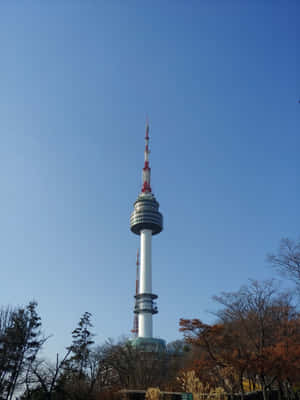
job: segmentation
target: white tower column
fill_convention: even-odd
[[[152,293],[152,231],[148,229],[143,229],[140,233],[140,284],[139,293]]]
[[[144,164],[142,176],[142,187],[137,199],[134,204],[134,209],[130,217],[130,228],[133,233],[140,236],[140,264],[139,289],[135,296],[135,305],[134,312],[138,317],[138,338],[136,338],[136,343],[147,351],[151,350],[155,351],[159,348],[165,348],[165,343],[162,339],[153,338],[152,315],[159,313],[155,301],[158,296],[152,292],[152,235],[157,235],[163,230],[163,217],[159,210],[159,204],[152,192],[150,179],[151,177],[151,170],[149,160],[149,126],[147,122],[146,127],[144,159]]]
[[[148,229],[143,229],[140,233],[140,281],[139,294],[151,294],[152,292],[152,231]],[[139,337],[153,337],[152,318],[152,313],[142,311],[139,315]],[[150,311],[152,308],[152,299],[145,297],[141,303],[141,307]]]

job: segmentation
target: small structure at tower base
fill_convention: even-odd
[[[137,347],[141,350],[147,352],[158,352],[156,353],[162,352],[166,350],[166,344],[164,340],[159,338],[148,338],[138,337],[136,338],[131,340],[131,344],[135,347]]]
[[[119,394],[121,399],[124,400],[145,400],[146,398],[146,390],[121,390],[117,393]],[[166,392],[162,391],[161,393],[160,391],[160,398],[163,400],[193,400],[193,395],[192,393],[180,392]]]

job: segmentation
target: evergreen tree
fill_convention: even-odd
[[[4,324],[1,326],[0,343],[0,396],[7,400],[12,399],[18,383],[24,372],[28,369],[35,359],[38,352],[41,348],[45,340],[41,333],[41,319],[36,311],[37,303],[32,301],[24,308],[20,308],[6,312]]]
[[[75,372],[79,379],[82,379],[85,375],[85,371],[88,365],[88,362],[91,351],[91,346],[95,343],[92,339],[94,335],[90,330],[93,326],[90,320],[91,316],[91,313],[85,312],[80,319],[77,327],[72,333],[72,339],[73,337],[72,345],[66,349],[70,350],[72,355],[67,364],[74,374]]]

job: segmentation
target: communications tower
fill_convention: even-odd
[[[153,338],[152,316],[158,312],[157,306],[154,301],[158,296],[152,293],[152,236],[161,232],[163,228],[163,219],[162,215],[159,211],[159,204],[152,193],[150,181],[149,150],[149,125],[147,121],[146,127],[144,161],[144,165],[142,175],[142,189],[137,199],[134,204],[134,209],[130,218],[130,228],[132,232],[140,236],[140,263],[139,286],[139,290],[135,297],[136,299],[134,313],[138,314],[138,337],[132,342],[148,351],[157,351],[165,346],[164,340]]]
[[[139,250],[137,251],[136,268],[136,282],[135,297],[136,299],[136,296],[139,292]],[[136,339],[137,336],[138,338],[138,316],[135,312],[134,317],[133,328],[131,331]]]

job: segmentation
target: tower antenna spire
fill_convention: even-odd
[[[151,178],[151,169],[149,165],[149,152],[150,154],[149,145],[149,127],[148,116],[146,119],[145,145],[144,156],[144,165],[142,177],[142,192],[145,193],[151,193],[150,176]]]

